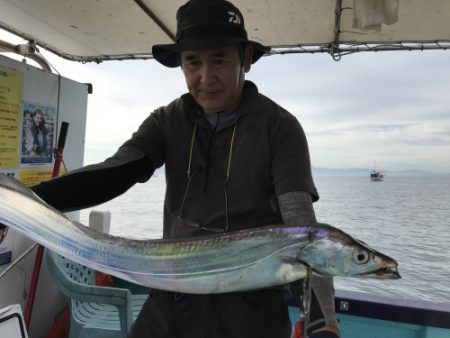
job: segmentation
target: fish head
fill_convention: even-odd
[[[397,269],[398,263],[392,258],[371,248],[366,244],[352,237],[341,230],[325,224],[319,224],[310,228],[308,235],[309,238],[306,244],[299,248],[297,252],[297,259],[307,265],[312,267],[314,271],[322,275],[326,275],[373,278],[386,279],[394,279],[401,278]]]

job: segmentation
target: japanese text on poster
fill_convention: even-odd
[[[0,67],[0,168],[14,168],[18,166],[19,138],[20,104],[21,104],[23,75],[19,72],[8,68]]]

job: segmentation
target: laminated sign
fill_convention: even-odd
[[[4,67],[0,67],[0,169],[14,168],[18,167],[19,141],[20,112],[21,108],[23,73]]]

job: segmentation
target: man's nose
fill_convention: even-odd
[[[201,82],[206,83],[208,83],[215,82],[217,77],[216,69],[215,69],[214,65],[213,65],[209,63],[205,63],[201,68],[200,73]]]

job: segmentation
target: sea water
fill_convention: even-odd
[[[318,176],[314,179],[320,195],[320,200],[313,205],[319,222],[327,223],[339,228],[374,248],[396,259],[399,264],[400,280],[383,280],[335,277],[335,285],[337,289],[367,292],[398,297],[437,301],[450,302],[450,176],[433,176],[387,176],[383,182],[371,182],[368,176]],[[160,238],[162,234],[162,221],[165,186],[165,177],[161,175],[144,184],[138,184],[123,195],[94,209],[111,212],[111,234],[141,239]],[[81,221],[87,225],[89,209],[81,213]]]

